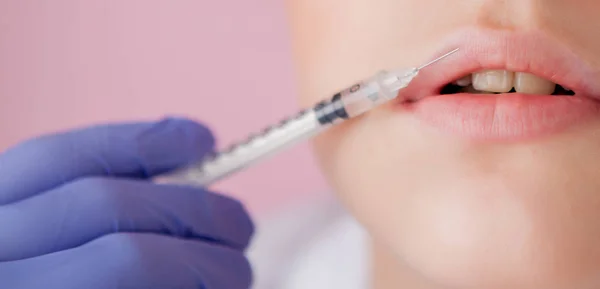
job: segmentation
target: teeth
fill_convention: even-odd
[[[473,86],[476,90],[503,93],[509,92],[513,88],[514,82],[514,77],[515,73],[513,72],[502,70],[489,70],[485,71],[479,72],[472,74],[472,78]]]
[[[536,94],[543,95],[552,94],[555,90],[556,84],[552,82],[534,75],[533,74],[517,72],[514,79],[514,87],[517,92],[527,94]]]
[[[472,76],[470,75],[468,75],[454,82],[454,84],[455,84],[462,87],[466,87],[471,85],[472,83]]]
[[[472,85],[467,85],[469,86],[464,87],[459,91],[463,93],[478,94],[494,94],[493,92],[485,91],[476,90]]]
[[[521,72],[514,72],[503,70],[484,70],[464,77],[453,82],[453,85],[463,87],[458,91],[469,93],[506,93],[512,91],[513,87],[515,92],[526,94],[551,95],[557,90],[557,84],[545,79],[529,73]],[[572,93],[568,88],[561,87],[559,93],[566,91]]]

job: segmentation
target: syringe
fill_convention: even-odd
[[[408,86],[411,81],[417,76],[420,70],[458,51],[458,48],[419,67],[393,71],[391,72],[383,71],[368,80],[362,81],[334,95],[331,99],[323,101],[304,111],[275,125],[268,127],[258,134],[252,135],[245,141],[234,145],[225,150],[207,157],[199,163],[175,172],[165,176],[170,182],[180,182],[192,185],[207,186],[219,180],[304,140],[308,139],[322,132],[332,126],[351,118],[359,116],[372,109],[397,97],[400,90]]]

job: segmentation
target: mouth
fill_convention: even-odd
[[[600,117],[600,88],[596,81],[600,75],[565,46],[541,34],[497,31],[476,29],[461,32],[451,38],[441,51],[461,48],[456,54],[443,61],[424,70],[400,95],[402,110],[411,112],[422,121],[445,132],[477,139],[513,139],[529,138],[558,132],[594,119]]]
[[[523,72],[516,72],[504,70],[483,70],[462,77],[444,86],[438,94],[442,95],[457,94],[461,93],[478,94],[489,94],[518,93],[534,95],[574,96],[575,92],[568,88],[543,78],[531,73]]]

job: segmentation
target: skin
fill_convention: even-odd
[[[367,229],[373,237],[373,289],[408,288],[485,288],[543,288],[547,289],[600,288],[600,121],[594,121],[547,137],[507,143],[481,143],[442,133],[420,122],[410,113],[388,105],[335,128],[315,140],[314,147],[324,174],[347,208]],[[301,103],[308,106],[380,70],[419,65],[432,57],[444,36],[465,27],[475,27],[511,31],[534,29],[559,40],[600,72],[600,38],[596,37],[600,27],[600,2],[591,0],[506,0],[502,1],[386,0],[288,0]]]

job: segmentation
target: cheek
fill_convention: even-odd
[[[593,164],[600,162],[600,156],[592,154],[600,144],[600,140],[571,135],[544,145],[536,144],[510,148],[478,147],[449,142],[406,117],[391,116],[384,111],[371,114],[357,122],[336,129],[316,141],[316,151],[329,180],[345,205],[372,234],[377,239],[391,248],[401,259],[420,273],[445,284],[491,288],[569,288],[579,282],[591,282],[600,270],[600,181],[596,178],[600,174]]]

